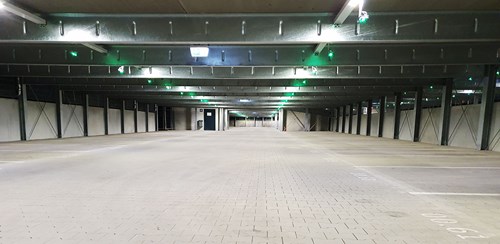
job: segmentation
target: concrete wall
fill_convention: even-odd
[[[18,104],[17,100],[0,98],[0,141],[15,141],[20,139],[20,136]]]
[[[89,107],[88,123],[89,129],[89,136],[102,135],[104,135],[104,109],[99,107]]]
[[[109,121],[109,134],[121,134],[121,111],[118,109],[109,109],[109,115],[108,113]]]
[[[192,119],[195,120],[193,119],[195,118],[191,118],[191,108],[173,108],[174,114],[174,120],[175,130],[191,130],[192,128]]]
[[[26,122],[26,128],[28,140],[47,139],[52,139],[57,138],[57,125],[56,104],[32,101],[28,101],[26,108],[27,115]],[[15,99],[10,99],[0,98],[0,141],[16,141],[20,140],[18,101]],[[63,137],[65,138],[74,137],[80,137],[84,135],[83,128],[83,107],[78,105],[63,104],[61,108]],[[89,136],[104,135],[104,109],[99,107],[89,107],[88,126],[89,124]],[[119,109],[109,109],[109,134],[121,134],[121,118]],[[126,133],[134,133],[134,128],[133,111],[125,111],[126,124]],[[138,112],[138,132],[145,132],[145,112]],[[149,131],[154,131],[155,128],[154,113],[149,113]]]
[[[490,150],[500,152],[500,103],[496,103],[494,108],[492,125],[490,136]]]
[[[149,126],[148,131],[149,132],[155,131],[155,113],[153,112],[149,112],[148,117],[149,118],[148,121]]]
[[[452,107],[450,122],[450,133],[449,146],[476,149],[476,142],[480,111],[480,104],[472,105],[456,106]],[[420,134],[420,142],[439,145],[441,138],[441,108],[429,108],[422,110]],[[405,110],[401,112],[400,123],[400,140],[413,141],[414,129],[414,119],[415,115],[413,110]],[[500,103],[495,103],[494,109],[492,126],[490,136],[490,150],[496,151],[500,151]],[[386,138],[393,138],[394,128],[394,119],[395,113],[393,109],[386,111],[385,115],[383,137]],[[372,114],[371,132],[371,136],[378,136],[379,113]],[[362,115],[361,131],[361,135],[366,135],[366,115]],[[356,134],[356,126],[357,116],[353,116],[353,134]],[[339,123],[341,128],[342,121],[340,118]],[[348,126],[346,126],[346,134],[348,130]],[[335,118],[333,125],[335,129]]]
[[[289,110],[287,110],[286,127],[286,131],[304,131],[304,127],[302,126],[305,122],[305,114],[304,112],[300,112]]]
[[[42,139],[50,139],[57,138],[57,132],[56,105],[53,103],[48,103],[28,101],[26,108],[27,108],[27,115],[26,124],[27,138],[31,140]]]
[[[146,132],[145,117],[145,112],[141,111],[138,111],[138,132]]]

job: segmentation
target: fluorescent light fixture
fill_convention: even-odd
[[[5,10],[24,19],[25,19],[37,24],[44,25],[46,24],[46,20],[38,16],[12,4],[8,2],[3,2],[0,4],[0,8]]]
[[[82,45],[91,49],[100,53],[104,54],[108,53],[108,50],[99,45],[91,43],[82,43]]]
[[[344,5],[340,11],[336,16],[334,20],[334,24],[337,25],[341,25],[347,18],[352,12],[355,8],[359,6],[360,7],[364,2],[364,0],[348,0]]]
[[[251,102],[249,99],[240,99],[239,102],[246,103]]]
[[[209,50],[208,46],[193,46],[191,47],[190,48],[191,56],[195,58],[198,57],[208,57],[209,51]]]
[[[459,94],[470,94],[475,93],[475,90],[457,90],[456,92]]]

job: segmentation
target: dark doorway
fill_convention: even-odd
[[[204,130],[211,130],[215,131],[215,127],[216,119],[215,109],[204,109]]]

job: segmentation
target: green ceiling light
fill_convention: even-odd
[[[181,97],[183,94],[184,96],[184,92],[180,92]]]
[[[120,74],[124,74],[125,72],[125,67],[124,66],[120,66],[118,69],[118,71]]]
[[[433,86],[430,86],[430,89],[433,89]]]
[[[304,84],[307,84],[307,80],[303,80],[302,83],[302,84],[306,85]]]
[[[330,49],[328,53],[328,57],[331,62],[334,56],[334,52]]]
[[[71,51],[69,52],[72,57],[78,57],[78,52],[76,51]]]
[[[457,97],[455,96],[457,95],[452,95],[453,98]]]
[[[361,11],[360,15],[358,20],[360,24],[364,24],[367,23],[367,22],[369,18],[369,17],[368,13],[365,11]]]
[[[472,77],[468,77],[469,82],[470,81],[473,81],[473,78]]]
[[[153,81],[150,79],[147,80],[148,84],[152,84]]]
[[[497,71],[496,74],[498,76],[500,76],[500,71]]]

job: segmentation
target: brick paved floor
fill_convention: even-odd
[[[359,136],[345,135],[328,132],[283,133],[267,128],[245,129],[222,132],[171,132],[9,143],[0,143],[0,243],[274,243],[284,244],[359,243],[500,243],[500,154]]]

